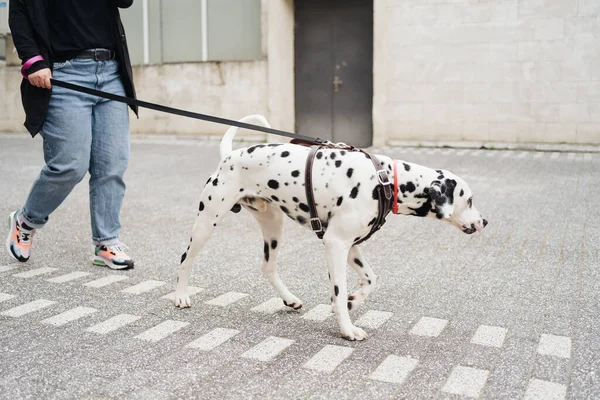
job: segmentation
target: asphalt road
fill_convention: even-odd
[[[126,176],[128,189],[122,214],[123,238],[136,260],[136,268],[122,273],[93,266],[86,179],[80,184],[35,237],[32,259],[25,265],[16,264],[4,253],[0,255],[0,398],[11,399],[137,399],[197,398],[202,399],[449,399],[479,397],[485,399],[600,399],[600,267],[600,154],[586,153],[387,148],[375,152],[433,167],[448,169],[466,179],[475,194],[475,204],[490,223],[481,235],[465,235],[449,225],[413,217],[395,216],[361,248],[379,276],[379,286],[363,306],[351,311],[351,318],[371,335],[365,342],[347,342],[340,337],[336,322],[328,310],[329,296],[323,246],[312,233],[288,221],[279,261],[283,281],[305,303],[301,311],[284,310],[259,269],[263,245],[259,229],[248,212],[232,214],[222,222],[196,260],[190,283],[197,288],[192,309],[179,310],[165,297],[174,291],[178,262],[187,245],[203,184],[218,162],[218,144],[199,140],[133,140],[131,165]],[[40,138],[0,135],[0,215],[5,218],[22,204],[43,163]],[[350,287],[358,285],[351,271]]]

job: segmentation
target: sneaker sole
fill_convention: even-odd
[[[11,248],[11,244],[10,241],[11,237],[12,221],[16,212],[14,212],[9,215],[8,220],[8,227],[9,231],[8,236],[6,242],[6,247],[7,251],[11,258],[12,258],[17,261],[22,263],[27,262],[29,258],[23,258],[23,256],[20,260],[13,252]]]
[[[108,261],[103,258],[96,256],[93,257],[92,263],[93,265],[107,267],[114,270],[124,270],[133,269],[135,265],[118,265]]]

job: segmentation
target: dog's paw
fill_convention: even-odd
[[[341,329],[341,333],[342,337],[343,338],[350,341],[361,341],[367,339],[368,336],[364,330],[358,327],[351,325],[350,328],[346,329]]]
[[[298,310],[303,307],[303,302],[295,296],[287,300],[285,299],[283,299],[284,306],[285,305],[294,309],[294,310]]]
[[[175,306],[179,308],[187,308],[191,307],[192,303],[190,297],[186,294],[176,294],[175,297]]]

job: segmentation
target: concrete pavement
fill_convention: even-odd
[[[86,181],[82,182],[35,237],[33,258],[25,265],[16,264],[5,254],[0,255],[0,398],[88,398],[155,399],[186,398],[353,399],[376,398],[590,399],[600,397],[600,337],[597,330],[600,323],[600,216],[598,212],[600,155],[589,153],[386,148],[374,152],[455,172],[467,181],[475,193],[475,205],[490,222],[483,234],[468,236],[446,224],[414,217],[390,216],[385,227],[361,247],[379,276],[379,285],[366,303],[350,314],[371,336],[366,342],[351,343],[340,338],[336,323],[328,309],[329,296],[323,247],[313,234],[287,221],[280,261],[282,279],[305,304],[299,312],[283,309],[259,268],[263,246],[258,227],[246,211],[226,217],[196,260],[190,283],[197,288],[192,309],[177,310],[167,298],[174,288],[180,254],[186,249],[202,186],[219,161],[217,143],[198,140],[134,140],[124,209],[122,238],[137,260],[134,271],[117,272],[93,266]],[[4,217],[21,205],[42,164],[41,139],[0,135],[0,215]],[[356,286],[356,278],[350,273],[350,286]]]

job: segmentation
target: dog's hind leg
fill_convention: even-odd
[[[355,270],[359,277],[359,282],[360,288],[351,295],[348,298],[349,303],[352,303],[352,309],[363,303],[375,287],[377,278],[370,265],[362,255],[358,247],[356,246],[352,246],[349,252],[348,259],[348,264]]]
[[[350,241],[340,239],[333,234],[329,229],[324,238],[325,243],[328,268],[330,276],[330,283],[332,291],[332,307],[335,311],[342,336],[344,338],[348,340],[363,340],[367,338],[367,334],[360,328],[353,325],[349,315],[349,311],[352,307],[353,303],[348,301],[347,279],[346,272],[346,264],[349,252],[352,245]]]
[[[179,268],[178,277],[175,295],[175,304],[177,307],[184,308],[191,306],[191,300],[188,294],[188,289],[189,279],[193,262],[198,253],[202,248],[211,235],[218,222],[225,216],[236,203],[237,199],[237,193],[233,188],[222,184],[218,186],[209,181],[202,192],[198,213],[187,250],[181,257],[181,262]],[[219,183],[215,178],[213,182]]]
[[[261,270],[264,275],[269,281],[282,299],[284,304],[294,309],[300,309],[303,304],[301,300],[291,293],[282,281],[278,273],[277,258],[278,253],[281,246],[281,240],[283,235],[284,219],[283,213],[274,207],[269,205],[264,212],[249,210],[256,219],[260,226],[262,231],[264,243],[263,256]]]

